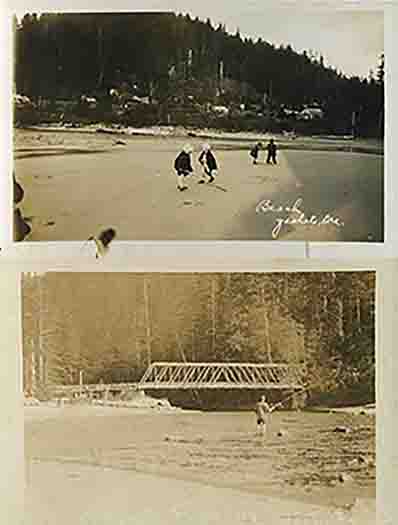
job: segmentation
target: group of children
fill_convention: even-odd
[[[193,152],[193,148],[190,144],[186,144],[175,160],[174,164],[174,168],[177,174],[177,187],[180,192],[188,189],[185,181],[187,176],[191,175],[193,171],[191,156]],[[202,176],[198,183],[201,184],[214,182],[218,169],[217,161],[209,144],[204,144],[198,160],[202,167]],[[277,164],[277,146],[272,138],[266,148],[268,153],[267,158],[267,164]],[[263,145],[259,141],[250,151],[250,155],[253,159],[253,165],[258,164],[259,155]]]
[[[276,160],[277,152],[277,147],[274,141],[275,140],[271,138],[266,148],[267,152],[267,164],[277,164],[277,158]],[[253,163],[254,165],[258,164],[259,153],[263,146],[261,142],[259,142],[251,149],[250,154],[253,159]]]
[[[177,174],[177,187],[179,191],[183,191],[187,189],[185,182],[185,177],[191,175],[193,172],[191,157],[193,150],[192,145],[186,145],[176,158],[174,163],[174,167]],[[201,184],[214,182],[217,172],[218,167],[216,159],[209,144],[204,144],[198,160],[203,169],[202,176],[198,183]]]

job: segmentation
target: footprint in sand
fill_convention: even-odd
[[[73,479],[80,479],[81,477],[82,476],[78,473],[72,472],[68,474],[68,478]]]
[[[203,201],[195,201],[187,200],[182,203],[183,206],[202,206],[204,205]]]
[[[54,223],[56,222],[51,220],[49,221],[46,223],[45,222],[45,226],[55,226],[56,223]]]
[[[254,176],[253,179],[252,183],[255,184],[261,184],[266,182],[272,180],[270,177],[260,176]]]

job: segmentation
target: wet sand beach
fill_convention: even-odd
[[[26,190],[22,210],[32,228],[28,241],[82,241],[104,228],[111,226],[118,231],[118,240],[272,240],[277,217],[289,218],[289,213],[258,213],[257,205],[265,200],[271,200],[275,206],[289,207],[301,198],[301,209],[309,219],[313,214],[320,220],[327,214],[340,220],[344,227],[338,227],[331,223],[318,226],[297,224],[283,225],[277,236],[278,240],[308,240],[381,242],[383,237],[383,155],[331,150],[311,151],[310,143],[303,149],[280,149],[278,167],[262,164],[252,167],[249,155],[250,143],[226,138],[213,143],[220,169],[215,185],[198,185],[202,169],[197,161],[203,138],[121,136],[77,131],[69,132],[15,130],[15,169],[17,178]],[[194,145],[194,175],[187,180],[189,190],[181,193],[177,191],[173,166],[174,158],[187,140]]]

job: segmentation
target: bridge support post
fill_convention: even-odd
[[[105,389],[103,395],[103,399],[106,403],[109,399],[109,389]]]

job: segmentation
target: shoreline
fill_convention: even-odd
[[[106,525],[116,523],[131,524],[139,522],[150,525],[167,523],[202,524],[214,522],[224,522],[234,525],[245,523],[262,523],[266,515],[273,525],[282,524],[291,523],[312,523],[316,520],[328,525],[337,523],[367,525],[375,522],[375,501],[360,497],[349,507],[336,508],[275,496],[265,497],[258,494],[245,492],[235,487],[215,487],[210,483],[177,479],[150,473],[143,473],[96,465],[50,461],[32,462],[29,466],[29,476],[25,490],[25,525],[41,525],[51,516],[58,516],[57,524],[82,523],[82,517],[85,524]],[[228,500],[228,507],[221,505]]]
[[[95,400],[91,401],[87,400],[75,400],[75,401],[63,399],[63,403],[59,403],[57,400],[41,401],[34,398],[26,398],[24,407],[25,409],[46,408],[53,409],[69,407],[113,408],[127,408],[137,410],[144,410],[150,413],[154,412],[165,413],[169,412],[176,413],[249,413],[255,410],[250,408],[238,409],[205,410],[192,408],[184,408],[172,405],[168,406],[161,406],[157,404],[157,398],[150,398],[154,404],[140,404],[139,402],[119,400]],[[279,412],[286,413],[293,413],[297,412],[310,413],[350,414],[353,415],[376,415],[376,403],[370,403],[368,404],[363,404],[343,406],[326,406],[322,405],[305,407],[298,410],[286,409],[279,410]]]
[[[31,457],[29,459],[31,465],[51,464],[65,466],[76,466],[100,469],[105,471],[120,472],[124,472],[147,477],[155,477],[161,480],[167,480],[195,485],[211,487],[217,490],[229,490],[241,493],[245,495],[272,500],[276,499],[281,503],[288,502],[300,505],[316,506],[320,509],[329,510],[340,510],[345,508],[354,506],[356,502],[361,501],[374,504],[376,500],[376,493],[370,495],[369,491],[363,496],[354,498],[352,504],[342,501],[338,502],[333,498],[337,498],[342,489],[338,487],[329,487],[330,499],[335,501],[330,502],[318,497],[320,492],[315,489],[309,490],[306,496],[298,493],[294,494],[292,491],[283,493],[279,488],[271,488],[267,487],[266,494],[261,487],[245,487],[240,483],[236,483],[211,479],[206,475],[201,476],[178,472],[167,469],[158,468],[154,469],[147,469],[139,467],[132,468],[128,466],[124,467],[102,461],[99,453],[99,457],[91,460],[71,457],[53,457],[49,458]],[[331,495],[335,491],[336,496]]]
[[[355,139],[351,137],[318,135],[310,136],[298,136],[294,138],[288,138],[282,134],[278,134],[251,132],[231,132],[213,129],[191,129],[183,127],[155,126],[138,128],[128,127],[110,127],[99,124],[83,125],[75,127],[47,125],[28,126],[15,128],[14,131],[46,133],[58,133],[100,135],[112,137],[121,137],[127,140],[136,138],[188,140],[206,140],[217,141],[219,149],[231,149],[235,150],[246,149],[254,142],[262,141],[266,142],[271,138],[275,138],[281,150],[316,151],[339,152],[360,153],[365,154],[384,155],[384,142],[374,139]],[[16,152],[26,152],[27,148],[15,148]],[[27,151],[37,150],[41,147],[34,147]],[[80,153],[86,151],[81,149]]]
[[[329,406],[310,407],[304,411],[311,412],[337,414],[341,413],[357,415],[376,415],[376,406],[375,402],[370,404],[364,404],[351,406],[347,406],[327,407]]]

